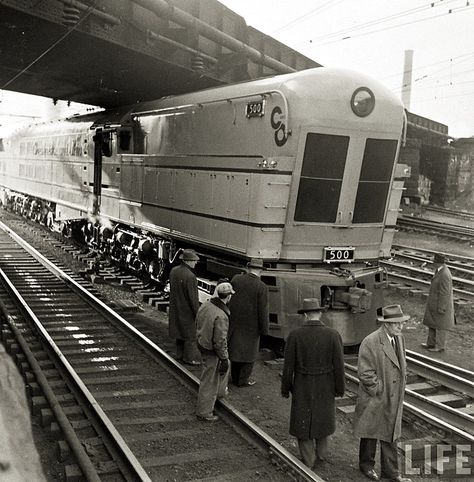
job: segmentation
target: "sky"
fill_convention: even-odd
[[[401,95],[405,50],[413,50],[412,85],[411,100],[409,110],[414,113],[448,125],[450,135],[456,137],[474,137],[474,0],[244,0],[219,0],[226,6],[244,17],[247,23],[321,64],[330,67],[341,67],[357,70],[380,80],[396,94]]]
[[[413,50],[412,90],[409,111],[447,125],[452,137],[474,137],[474,0],[233,0],[220,0],[223,4],[243,17],[248,24],[323,65],[330,67],[343,67],[363,72],[381,81],[397,94],[401,96],[405,50]],[[85,111],[85,107],[74,103],[69,109],[64,101],[53,107],[52,101],[0,90],[0,126],[0,135],[7,125],[13,126],[31,119],[26,117],[13,117],[6,114],[59,117]]]

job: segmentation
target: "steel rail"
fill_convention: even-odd
[[[429,380],[437,382],[444,386],[473,398],[474,398],[474,382],[448,372],[448,371],[432,366],[427,363],[407,355],[406,359],[409,370],[421,376],[429,379]]]
[[[440,403],[410,389],[406,388],[405,391],[405,398],[406,402],[411,404],[441,420],[450,424],[460,430],[470,435],[469,439],[470,443],[474,442],[474,417],[463,412],[461,412],[447,405]]]
[[[124,440],[84,383],[68,361],[28,304],[8,278],[1,268],[0,272],[8,287],[33,322],[42,337],[55,354],[58,360],[65,369],[69,376],[85,399],[104,429],[111,435],[115,443],[115,449],[121,454],[122,460],[127,463],[127,469],[134,475],[137,480],[141,480],[145,482],[152,482],[145,470],[138,461]],[[75,286],[81,286],[58,268],[53,269],[53,264],[4,224],[0,221],[0,227],[5,231],[19,244],[30,253],[33,257],[56,275],[60,275],[71,282]],[[86,290],[81,287],[81,292]]]
[[[402,216],[397,219],[397,224],[400,226],[408,226],[414,228],[422,229],[425,228],[435,230],[440,233],[446,234],[453,237],[458,236],[468,237],[470,238],[474,237],[474,229],[472,228],[461,227],[456,225],[448,224],[431,220]]]
[[[464,218],[468,220],[474,220],[474,213],[470,212],[462,211],[456,211],[441,207],[433,206],[424,206],[423,208],[424,210],[429,212],[429,211],[438,213],[443,214],[449,216]]]
[[[81,443],[78,439],[72,426],[69,420],[62,409],[60,404],[56,396],[50,386],[39,364],[31,351],[29,346],[16,326],[13,319],[9,314],[4,304],[0,299],[0,310],[7,322],[22,350],[50,407],[58,423],[83,475],[88,482],[100,482],[100,478],[90,459]],[[0,277],[7,285],[11,286],[9,280],[0,268]],[[12,293],[16,295],[16,290]]]
[[[420,248],[412,246],[393,244],[392,247],[395,251],[411,250],[412,251],[423,253],[427,255],[432,258],[435,253],[443,254],[446,257],[448,265],[450,261],[455,260],[461,262],[465,261],[470,262],[474,264],[474,257],[469,257],[461,255],[457,255],[450,253],[443,252]]]
[[[420,263],[420,268],[424,268],[428,264],[430,268],[433,264],[433,261],[425,258],[422,253],[417,254],[415,253],[409,253],[405,251],[400,250],[396,250],[391,252],[395,255],[395,259],[403,260],[407,260],[411,262],[416,262]],[[459,275],[464,275],[472,277],[474,276],[474,262],[470,267],[468,263],[464,263],[459,262],[447,260],[445,264],[455,273]],[[425,269],[425,273],[433,275],[433,272],[427,271]],[[464,280],[466,278],[460,278]]]
[[[399,279],[408,284],[412,283],[427,289],[432,281],[424,280],[399,273],[392,271],[388,271],[389,278],[388,281],[389,284],[393,279]],[[453,286],[453,292],[458,295],[459,298],[472,300],[474,297],[474,292],[463,290]],[[390,267],[390,263],[381,262],[381,264],[385,264]],[[414,288],[417,286],[411,286]]]
[[[380,262],[384,264],[395,266],[400,268],[404,267],[411,271],[419,270],[418,273],[431,277],[435,274],[431,271],[427,271],[422,265],[418,266],[407,264],[401,260],[415,261],[420,262],[427,262],[423,259],[416,256],[403,253],[396,253],[396,260],[385,260]],[[468,269],[465,266],[459,267],[450,263],[446,263],[453,275],[453,281],[462,284],[470,285],[474,288],[474,281],[471,279],[474,278],[474,268]]]
[[[418,274],[427,276],[431,278],[434,274],[430,271],[427,271],[421,268],[420,268],[402,263],[398,263],[394,261],[383,260],[381,263],[387,266],[391,266],[396,268],[405,269]],[[474,281],[469,280],[453,276],[452,278],[453,282],[457,282],[465,285],[474,287]],[[471,273],[473,271],[465,270]]]
[[[406,350],[406,356],[409,356],[414,359],[420,360],[442,369],[446,371],[450,372],[471,382],[474,382],[474,372],[458,366],[456,365],[450,364],[442,360],[439,360],[417,352],[410,350]]]
[[[145,471],[114,426],[91,393],[82,381],[76,372],[67,360],[57,345],[45,329],[31,308],[12,283],[6,274],[0,268],[0,274],[9,289],[13,294],[17,301],[33,322],[43,339],[54,352],[57,358],[73,381],[80,392],[86,399],[89,406],[98,418],[102,425],[112,437],[115,443],[116,447],[120,452],[123,460],[127,462],[127,468],[133,475],[135,480],[147,482],[152,482]],[[53,402],[52,408],[57,405],[57,400]],[[89,480],[101,480],[93,477]],[[80,457],[85,456],[85,451]],[[91,469],[87,465],[86,468]]]
[[[0,228],[7,232],[16,242],[26,250],[39,262],[76,291],[80,293],[83,298],[98,307],[111,318],[118,322],[137,338],[154,354],[180,374],[185,380],[196,388],[199,384],[199,380],[172,357],[122,317],[55,265],[18,235],[10,228],[0,221]],[[298,475],[302,480],[312,482],[323,482],[325,481],[262,430],[228,402],[224,400],[217,400],[216,405],[226,412],[233,422],[238,422],[239,426],[258,440],[274,455]],[[93,407],[101,410],[96,401]],[[144,477],[145,481],[150,479]]]
[[[474,417],[471,416],[433,400],[429,400],[428,398],[409,389],[405,389],[405,399],[403,403],[404,408],[418,416],[422,414],[424,419],[436,426],[449,431],[467,441],[474,444]],[[359,386],[359,382],[358,378],[350,373],[346,373],[346,379],[354,386]],[[358,368],[345,362],[345,369],[353,373],[357,373]]]

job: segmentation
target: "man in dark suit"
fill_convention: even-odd
[[[446,348],[446,338],[447,330],[455,325],[454,314],[453,293],[452,282],[452,276],[449,269],[446,265],[444,255],[440,253],[435,253],[433,261],[435,272],[431,282],[423,323],[429,329],[427,343],[422,343],[422,347],[427,349],[432,352],[443,352]]]
[[[254,259],[247,264],[247,273],[235,275],[231,281],[235,294],[229,303],[230,315],[228,350],[231,363],[231,377],[234,384],[240,387],[251,386],[255,384],[254,380],[250,379],[254,363],[258,355],[260,336],[268,334],[268,287],[260,279],[260,274],[263,268],[263,261],[259,259]]]
[[[405,350],[405,342],[401,333],[403,323],[411,317],[404,315],[400,305],[391,305],[383,308],[382,315],[377,320],[383,324],[379,329],[369,335],[362,341],[359,351],[358,364],[359,390],[354,419],[354,433],[361,438],[359,450],[359,466],[362,473],[371,480],[379,480],[381,476],[374,470],[377,440],[380,440],[381,464],[382,476],[392,482],[410,482],[410,479],[402,477],[399,472],[396,440],[401,436],[401,428],[406,371]]]
[[[321,314],[325,309],[321,307],[318,299],[312,298],[303,300],[303,308],[297,312],[305,315],[305,321],[301,327],[291,331],[286,341],[284,366],[281,385],[282,396],[286,398],[292,393],[292,399],[290,423],[290,434],[297,438],[300,452],[304,463],[311,467],[325,460],[328,454],[328,438],[335,430],[335,396],[343,396],[345,387],[343,346],[340,334],[332,328],[325,326],[321,319]]]
[[[191,365],[200,365],[200,354],[197,347],[196,332],[196,324],[195,320],[199,307],[197,280],[194,273],[194,269],[199,259],[198,255],[191,249],[184,249],[180,256],[181,264],[173,268],[170,273],[169,329],[169,333],[170,337],[176,339],[177,354],[177,359]]]

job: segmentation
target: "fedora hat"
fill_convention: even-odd
[[[433,262],[436,263],[444,264],[446,260],[445,255],[437,252],[437,253],[434,254]]]
[[[382,316],[376,318],[380,322],[403,322],[408,320],[411,316],[404,315],[400,305],[389,305],[382,308]]]
[[[197,261],[200,259],[198,255],[196,254],[194,250],[190,249],[184,249],[179,258],[184,261]]]
[[[247,268],[254,268],[263,269],[263,260],[260,258],[252,258],[247,264]]]
[[[326,307],[321,307],[320,304],[319,299],[315,298],[309,298],[303,300],[303,307],[297,311],[298,314],[302,314],[306,312],[315,311],[326,311]]]

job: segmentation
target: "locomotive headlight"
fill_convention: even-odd
[[[357,116],[361,117],[365,117],[369,115],[373,110],[375,105],[375,97],[373,93],[369,88],[365,87],[361,87],[356,89],[352,95],[351,102],[351,106],[352,110]]]

